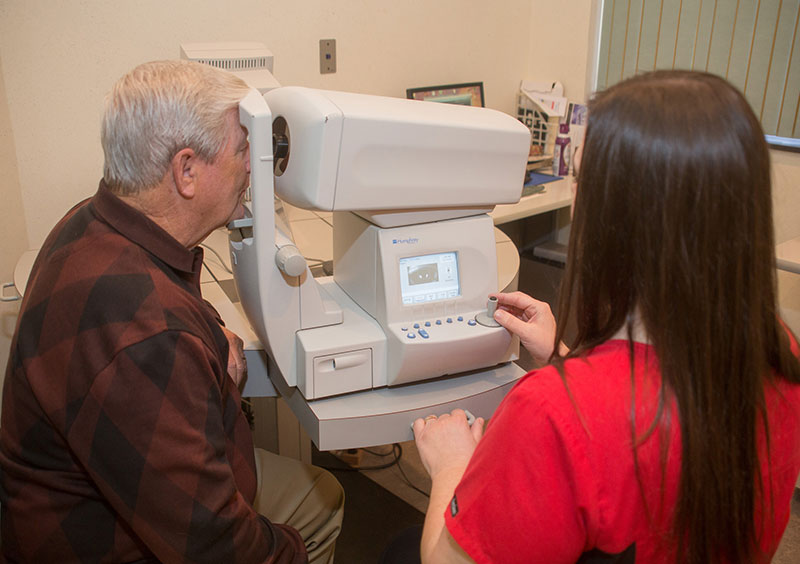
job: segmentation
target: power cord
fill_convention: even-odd
[[[220,254],[212,247],[204,243],[201,243],[200,246],[205,249],[209,251],[217,257],[223,269],[229,274],[233,274],[232,270],[226,263]],[[210,271],[211,270],[206,264],[206,268]],[[204,263],[205,266],[205,260]]]
[[[209,251],[216,256],[220,263],[220,265],[228,274],[233,274],[233,272],[227,265],[219,253],[213,248],[201,242],[200,246]],[[316,258],[304,257],[310,269],[317,266],[325,266],[326,262],[331,262]],[[218,284],[220,282],[204,259],[203,265]]]
[[[202,264],[203,266],[217,284],[220,284],[220,281],[206,262],[205,259]]]
[[[413,489],[426,497],[430,497],[429,493],[413,484],[408,477],[400,464],[400,460],[402,457],[402,448],[399,443],[395,443],[391,446],[391,450],[385,453],[378,452],[368,449],[361,449],[366,452],[375,456],[384,457],[393,455],[393,459],[386,463],[377,465],[367,466],[352,466],[345,463],[340,467],[322,467],[330,471],[365,471],[386,469],[396,465],[405,483]],[[241,407],[245,414],[249,424],[252,430],[254,424],[252,406],[249,402],[243,400]],[[223,269],[228,273],[233,274],[232,270],[230,269],[217,251],[208,245],[201,243],[201,246],[211,252],[218,258]],[[210,267],[204,260],[203,266],[215,281],[219,284],[219,280]],[[310,263],[317,263],[312,266],[324,264],[324,260],[309,257],[305,259]]]
[[[366,449],[361,449],[370,454],[380,457],[393,456],[393,459],[386,463],[376,465],[364,466],[354,466],[343,462],[343,465],[335,467],[321,466],[330,471],[343,471],[348,472],[353,471],[357,472],[361,471],[380,470],[396,466],[406,484],[413,489],[426,497],[430,497],[429,493],[415,485],[408,477],[400,464],[403,452],[402,446],[398,443],[393,443],[389,452],[382,453]]]
[[[331,467],[321,466],[326,469],[333,471],[356,471],[354,472],[369,470],[379,470],[388,468],[395,465],[399,460],[402,455],[402,449],[399,444],[393,444],[391,452],[384,454],[380,454],[377,456],[385,456],[394,455],[394,459],[386,463],[369,466],[356,466],[350,465],[343,461],[344,466],[338,467]]]

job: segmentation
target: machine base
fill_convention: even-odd
[[[393,388],[384,388],[310,401],[306,400],[296,388],[286,386],[275,366],[270,363],[269,372],[278,391],[319,450],[336,450],[367,447],[411,440],[414,436],[409,425],[416,419],[427,415],[445,413],[457,408],[467,409],[477,417],[489,418],[505,395],[525,371],[514,363],[507,363],[493,368],[448,378]]]

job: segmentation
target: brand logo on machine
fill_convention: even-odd
[[[410,237],[412,238],[398,239],[394,239],[392,240],[392,244],[417,244],[419,241],[419,239],[414,237]]]

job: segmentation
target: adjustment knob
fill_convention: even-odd
[[[498,301],[496,297],[493,296],[488,298],[487,303],[487,315],[492,318],[493,318],[495,312],[496,312]]]
[[[301,275],[306,269],[306,260],[295,245],[285,245],[278,250],[275,257],[276,263],[280,270],[289,276],[295,277]]]
[[[487,310],[476,315],[474,320],[482,325],[488,327],[500,327],[500,325],[493,317],[497,307],[497,298],[492,296],[487,299]]]

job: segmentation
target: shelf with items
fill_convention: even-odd
[[[554,142],[558,131],[559,119],[558,115],[550,115],[539,105],[521,90],[517,93],[517,119],[531,131],[531,150],[528,160],[528,169],[541,168],[546,165],[548,161],[552,163]]]
[[[550,168],[552,167],[553,154],[547,154],[532,156],[528,156],[527,166],[527,170],[531,170],[533,171],[542,169],[547,167]]]

